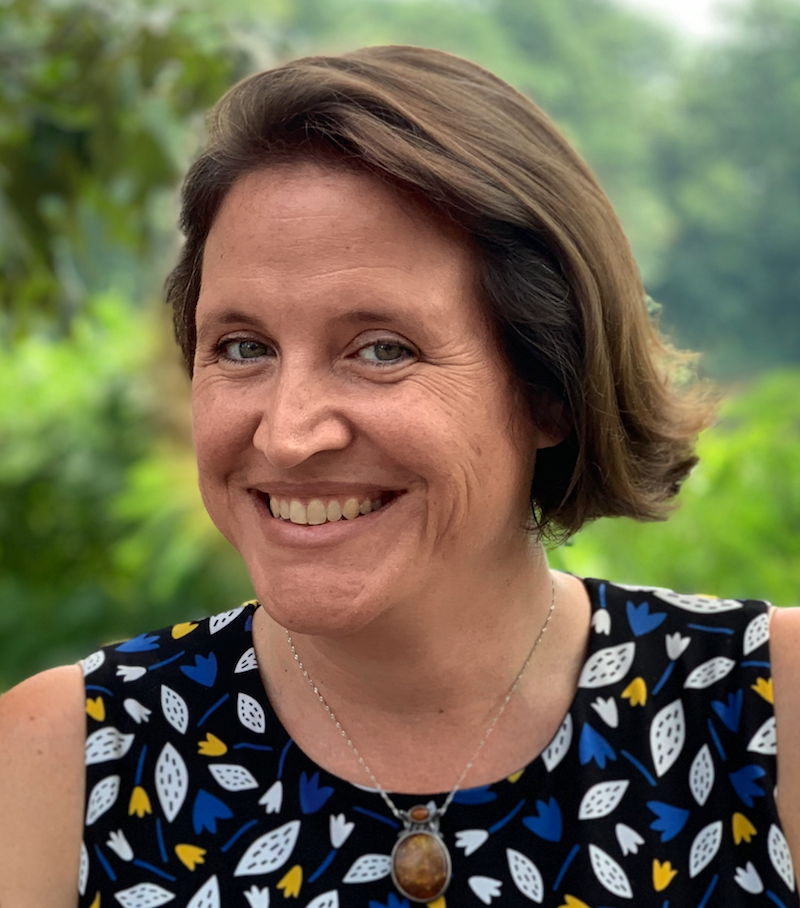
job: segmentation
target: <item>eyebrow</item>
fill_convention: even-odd
[[[351,323],[364,323],[368,324],[395,323],[401,326],[406,326],[423,333],[428,333],[416,318],[409,317],[407,313],[388,309],[384,310],[359,308],[340,313],[331,318],[330,322],[335,325]],[[214,325],[242,324],[255,327],[263,327],[262,319],[238,310],[227,310],[219,315],[212,315],[206,319],[198,327],[198,332],[201,336],[209,326]]]

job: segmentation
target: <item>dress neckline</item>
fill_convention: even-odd
[[[581,697],[581,688],[577,685],[569,704],[554,734],[542,751],[513,773],[495,781],[478,786],[461,788],[459,793],[480,792],[504,786],[511,786],[522,774],[537,771],[549,772],[547,766],[548,754],[553,754],[563,746],[569,747],[566,737],[571,738],[575,723],[573,715]],[[260,695],[256,697],[264,708],[270,718],[280,729],[287,742],[287,746],[297,750],[310,772],[317,773],[322,782],[350,786],[354,789],[374,796],[382,803],[378,790],[370,786],[352,782],[339,776],[317,763],[294,742],[274,709],[262,682],[260,670],[252,673]],[[586,590],[590,605],[590,629],[588,646],[582,663],[580,675],[593,655],[605,645],[601,632],[596,633],[596,615],[607,608],[607,587],[613,585],[608,582],[581,577],[580,580]],[[431,800],[439,802],[451,792],[417,793],[386,791],[395,800],[419,803]],[[252,646],[252,620],[259,603],[254,601],[247,606],[250,611],[247,621]]]

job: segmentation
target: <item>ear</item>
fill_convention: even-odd
[[[566,439],[572,430],[573,424],[571,417],[564,403],[554,399],[549,393],[545,392],[538,397],[533,418],[534,439],[535,449],[541,449],[555,447]]]

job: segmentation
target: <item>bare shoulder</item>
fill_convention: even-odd
[[[0,833],[0,904],[5,908],[25,908],[32,905],[47,905],[55,908],[76,908],[84,792],[84,755],[85,723],[83,678],[80,666],[65,666],[41,673],[25,681],[0,698],[0,802],[2,809]]]
[[[778,808],[796,866],[800,866],[800,756],[800,668],[800,608],[773,609],[771,617],[770,643],[774,700],[778,746]]]

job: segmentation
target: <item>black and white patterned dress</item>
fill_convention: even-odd
[[[543,905],[547,908],[712,908],[716,906],[799,906],[792,863],[775,806],[776,742],[770,666],[768,605],[760,602],[713,599],[587,579],[593,612],[590,646],[573,703],[553,741],[529,766],[497,784],[460,791],[441,824],[453,861],[453,880],[434,908]],[[83,661],[88,712],[86,814],[80,878],[79,908],[151,908],[169,904],[191,908],[266,908],[285,905],[301,908],[412,908],[391,882],[389,858],[400,827],[376,792],[344,782],[317,766],[294,744],[272,710],[259,678],[251,634],[253,603],[208,619],[179,625],[100,650]],[[395,797],[400,808],[443,799],[443,795]]]

